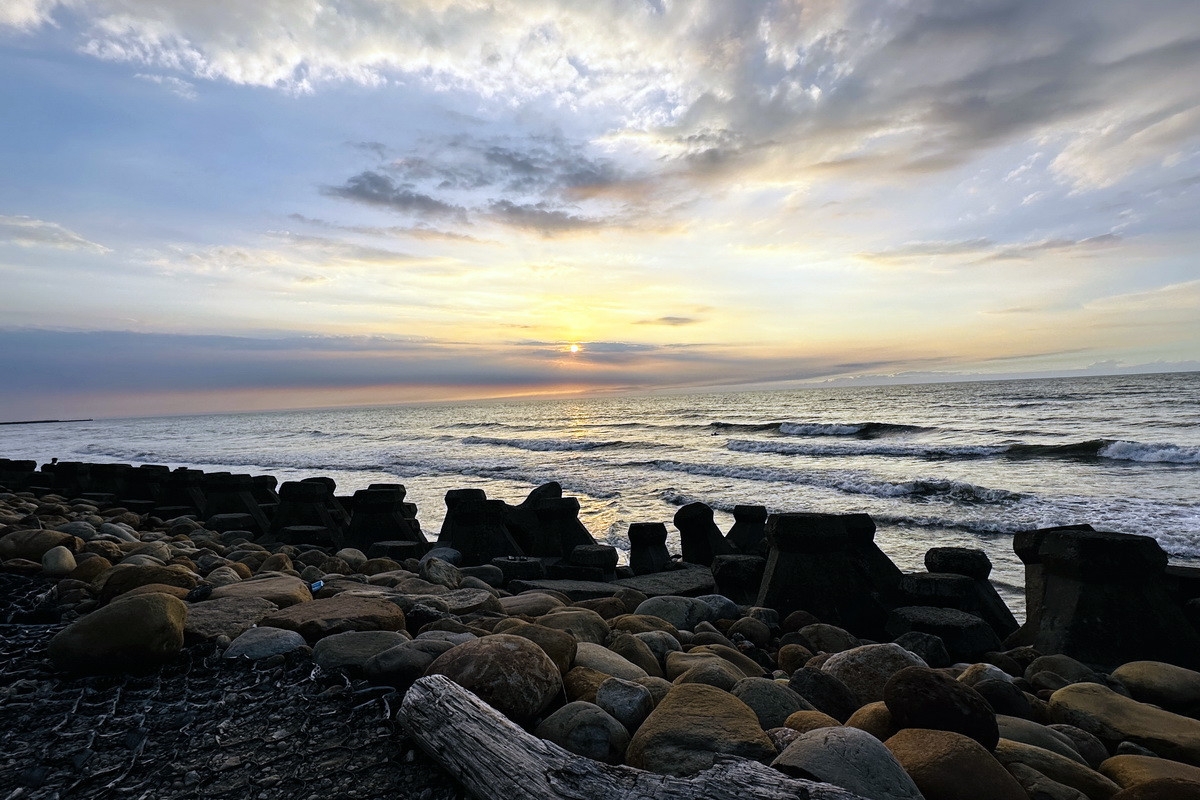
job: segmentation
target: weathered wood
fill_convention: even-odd
[[[749,760],[729,758],[696,775],[685,778],[665,776],[626,766],[612,766],[573,754],[558,746],[529,734],[473,694],[441,675],[420,678],[407,692],[400,714],[400,720],[417,744],[480,800],[709,800],[863,800],[860,796],[828,784],[790,778],[771,768]]]

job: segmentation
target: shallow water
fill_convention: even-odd
[[[447,488],[482,486],[491,496],[516,502],[536,484],[556,479],[582,502],[582,519],[597,538],[625,550],[630,522],[670,520],[678,505],[698,499],[718,509],[718,523],[727,530],[735,503],[762,504],[774,511],[868,512],[878,524],[877,543],[905,570],[920,569],[926,548],[950,544],[982,547],[995,563],[993,579],[1015,610],[1022,608],[1023,569],[1011,550],[1011,533],[1034,527],[1087,522],[1104,529],[1154,536],[1177,563],[1200,563],[1200,373],[1087,378],[414,406],[211,415],[0,427],[0,455],[12,458],[113,461],[271,473],[285,480],[320,474],[336,478],[341,493],[383,481],[403,481],[427,532],[439,530]]]

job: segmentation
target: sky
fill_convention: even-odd
[[[0,24],[0,418],[131,415],[558,394],[1200,369],[1200,4],[1193,0],[850,0],[774,1],[562,0],[3,0]]]

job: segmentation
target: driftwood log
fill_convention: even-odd
[[[421,678],[408,690],[399,716],[402,723],[415,742],[480,800],[864,800],[860,796],[828,784],[791,778],[767,766],[749,760],[729,758],[696,775],[682,778],[661,775],[627,766],[613,766],[570,753],[563,748],[527,733],[479,698],[442,675]]]

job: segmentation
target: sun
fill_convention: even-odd
[[[569,351],[572,353],[576,353],[580,352],[580,345],[574,343],[569,345]]]

